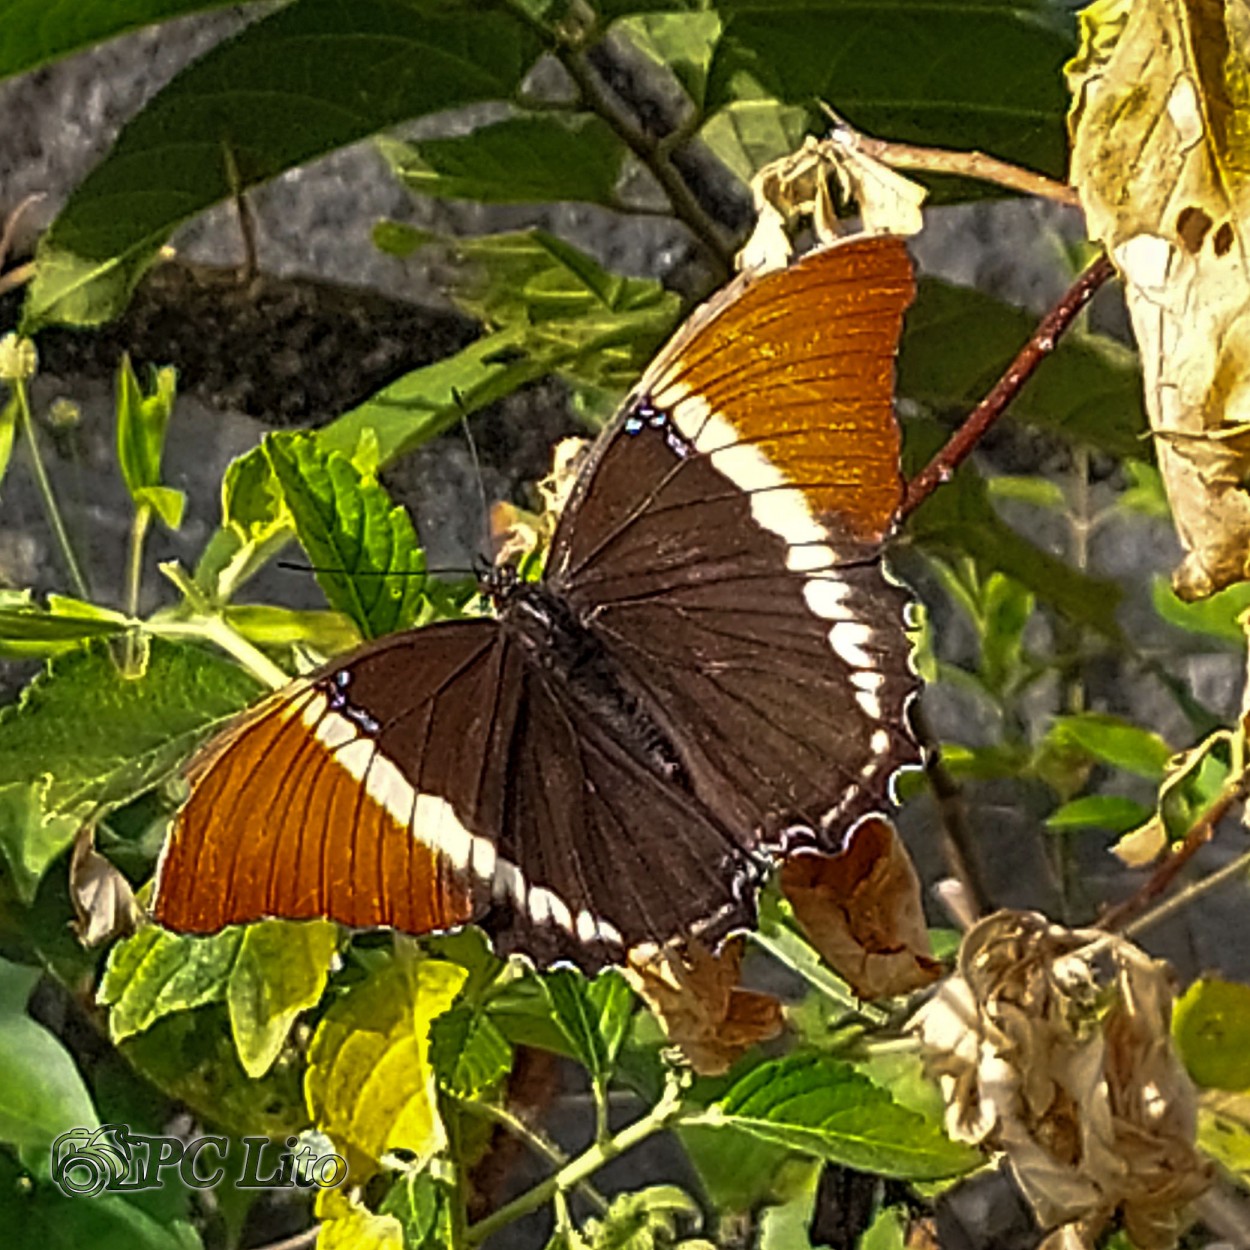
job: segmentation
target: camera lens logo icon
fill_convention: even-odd
[[[100,1193],[112,1183],[121,1181],[127,1174],[131,1160],[127,1126],[111,1122],[95,1129],[75,1128],[60,1135],[53,1143],[51,1153],[51,1179],[67,1196],[92,1196]]]

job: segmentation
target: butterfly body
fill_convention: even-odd
[[[327,915],[351,925],[388,924],[417,934],[485,918],[501,943],[542,961],[567,955],[587,967],[622,958],[630,947],[692,933],[710,942],[754,922],[754,889],[767,862],[797,838],[834,850],[852,823],[885,804],[891,774],[918,756],[904,714],[916,687],[901,619],[906,595],[882,575],[879,550],[902,493],[892,395],[893,356],[912,278],[902,243],[877,237],[841,244],[764,278],[743,278],[693,316],[651,367],[580,469],[537,584],[497,569],[482,582],[496,617],[439,624],[372,642],[250,713],[194,767],[194,795],[180,818],[158,875],[155,917],[172,927],[202,932],[267,915]]]

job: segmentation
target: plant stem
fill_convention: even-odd
[[[25,437],[39,492],[67,568],[75,594],[81,599],[89,600],[92,596],[74,551],[51,485],[37,440],[35,426],[29,404],[25,381],[17,378],[11,382],[17,400],[19,428]]]
[[[139,503],[132,521],[129,544],[125,608],[126,614],[133,619],[137,617],[142,575],[142,556],[145,538],[151,520],[152,510],[149,504]],[[133,631],[126,635],[124,665],[128,673],[137,672],[139,664],[139,639]]]
[[[990,392],[977,406],[962,425],[924,469],[908,483],[899,519],[909,516],[941,484],[950,479],[956,469],[972,452],[982,437],[1012,402],[1046,356],[1053,352],[1060,338],[1102,285],[1115,272],[1110,260],[1102,254],[1084,270],[1061,299],[1042,320],[1034,333]]]
[[[583,107],[606,122],[646,169],[650,172],[667,196],[674,216],[686,226],[714,266],[717,286],[727,280],[733,273],[733,248],[669,159],[670,146],[653,139],[624,108],[620,107],[587,59],[583,51],[533,17],[523,4],[505,0],[505,6],[515,18],[531,28],[559,61],[578,89]]]
[[[235,630],[221,616],[193,616],[179,619],[156,619],[146,622],[144,628],[149,634],[173,639],[207,641],[221,648],[262,683],[277,690],[290,683],[290,676]]]
[[[523,1142],[535,1153],[557,1168],[563,1168],[569,1161],[568,1156],[542,1133],[532,1128],[521,1118],[506,1108],[469,1100],[458,1101],[458,1105],[466,1112],[491,1120],[505,1128]],[[578,1185],[581,1193],[600,1211],[606,1211],[608,1200],[587,1180]]]
[[[823,106],[834,123],[833,138],[893,168],[957,176],[989,183],[1070,206],[1080,207],[1080,200],[1076,187],[976,151],[951,150],[882,140],[858,132],[830,108]]]
[[[555,1195],[579,1185],[601,1167],[675,1121],[682,1113],[679,1084],[673,1079],[655,1107],[648,1113],[605,1141],[595,1143],[582,1154],[565,1165],[561,1170],[468,1229],[465,1239],[467,1245],[477,1245],[504,1227],[551,1201]]]

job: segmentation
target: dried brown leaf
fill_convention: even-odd
[[[1142,358],[1146,400],[1161,470],[1186,557],[1173,576],[1180,597],[1199,599],[1250,574],[1250,438],[1250,284],[1244,238],[1250,195],[1250,21],[1245,5],[1196,0],[1099,0],[1082,13],[1082,48],[1067,70],[1073,96],[1071,180],[1079,190],[1091,236],[1102,242],[1124,278],[1127,300]]]
[[[833,856],[804,851],[790,857],[781,868],[780,884],[810,942],[860,997],[868,1000],[905,993],[931,983],[941,975],[941,966],[933,957],[924,918],[919,879],[906,848],[888,820],[870,817],[854,829],[844,850]]]
[[[76,837],[70,863],[69,878],[69,893],[76,914],[72,926],[80,943],[88,948],[97,946],[113,938],[132,934],[138,926],[142,913],[129,882],[110,861],[94,849],[94,826],[83,826]]]
[[[670,1042],[681,1050],[693,1069],[701,1075],[720,1075],[750,1046],[778,1035],[784,1025],[780,1002],[774,997],[737,986],[744,945],[741,937],[727,941],[718,953],[713,953],[694,938],[660,947],[638,947],[631,951],[624,972],[631,985],[658,1017]]]
[[[1094,931],[1066,930],[1033,913],[998,912],[969,931],[960,950],[959,970],[911,1021],[947,1101],[947,1129],[957,1138],[1001,1148],[1043,1228],[1067,1230],[1056,1245],[1084,1246],[1117,1210],[1135,1244],[1145,1250],[1172,1246],[1187,1223],[1186,1206],[1209,1185],[1209,1169],[1196,1149],[1196,1093],[1171,1044],[1172,988],[1168,969],[1123,939]]]

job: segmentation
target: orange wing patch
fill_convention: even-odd
[[[904,242],[890,235],[854,238],[811,254],[789,269],[741,279],[694,316],[645,375],[639,391],[669,415],[697,451],[710,454],[713,465],[743,489],[759,496],[758,521],[795,543],[819,541],[813,529],[809,538],[796,507],[820,523],[836,515],[858,540],[877,542],[889,531],[903,494],[899,468],[900,434],[893,412],[894,363],[903,314],[914,296],[914,278]]]
[[[376,780],[389,765],[365,736],[336,743],[318,728],[343,722],[326,711],[326,697],[313,687],[303,686],[269,700],[246,716],[197,763],[191,778],[194,788],[167,845],[157,872],[154,919],[173,930],[203,933],[273,915],[291,918],[326,917],[353,927],[386,925],[411,933],[425,933],[467,922],[475,909],[468,877],[442,853],[415,837],[412,826],[416,803],[406,823]]]

